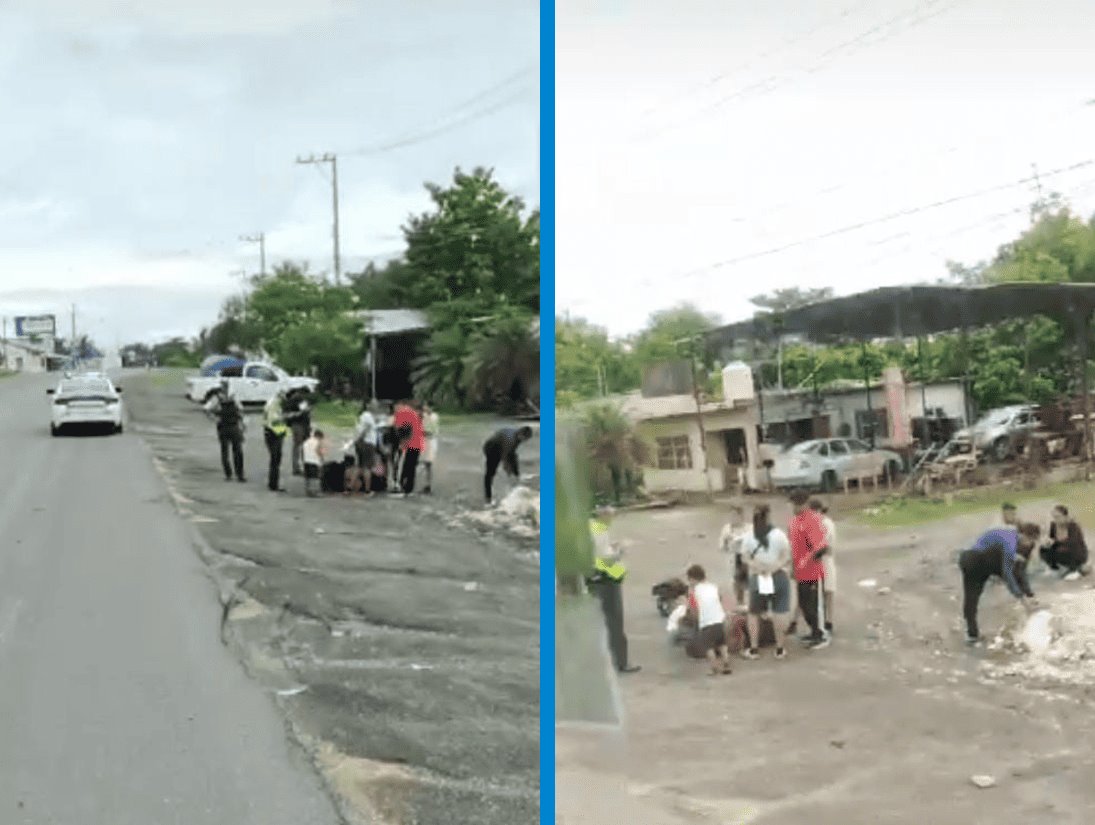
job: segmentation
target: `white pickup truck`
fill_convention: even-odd
[[[241,404],[264,404],[280,390],[303,388],[314,391],[318,384],[318,380],[313,378],[289,376],[285,371],[275,365],[261,362],[247,362],[242,368],[226,369],[219,375],[203,377],[194,377],[187,379],[187,398],[196,403],[205,403],[225,379],[229,382],[230,391]]]

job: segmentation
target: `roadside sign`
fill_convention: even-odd
[[[15,318],[15,336],[21,338],[35,336],[55,336],[56,323],[54,315],[42,315],[40,316],[20,316]]]

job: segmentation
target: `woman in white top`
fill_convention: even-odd
[[[746,659],[756,659],[758,655],[761,616],[771,619],[776,645],[775,655],[778,660],[786,657],[785,641],[792,604],[792,588],[788,569],[791,563],[790,542],[784,533],[771,525],[769,505],[758,505],[754,510],[752,530],[744,538],[742,544],[742,559],[749,572],[749,613],[747,619],[751,646],[741,653]]]
[[[816,497],[810,503],[811,509],[815,510],[821,516],[825,531],[827,552],[822,558],[823,568],[823,593],[824,627],[827,634],[831,634],[833,630],[833,603],[837,585],[837,569],[833,554],[837,538],[835,523],[828,514],[828,507]]]
[[[697,632],[700,645],[711,667],[711,675],[730,674],[732,670],[730,665],[726,621],[727,616],[718,586],[706,580],[706,573],[701,565],[692,565],[686,573],[691,589],[689,607],[696,617]]]

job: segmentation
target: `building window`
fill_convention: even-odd
[[[869,412],[865,410],[857,410],[855,414],[856,426],[856,434],[860,440],[870,441],[872,434],[877,439],[884,439],[889,437],[888,415],[886,409],[874,409]]]
[[[657,468],[663,470],[692,469],[692,459],[689,439],[687,435],[676,436],[656,439],[657,451]]]

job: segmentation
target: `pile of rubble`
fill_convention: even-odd
[[[1082,685],[1095,684],[1095,588],[1055,596],[1051,609],[1039,610],[1020,623],[1002,630],[990,645],[990,650],[1019,654],[1017,658],[1005,664],[987,664],[986,668],[992,676],[1015,676],[1043,683]]]
[[[522,539],[539,539],[540,513],[540,498],[538,492],[527,487],[519,486],[511,490],[496,506],[483,510],[471,511],[462,513],[455,518],[455,522],[493,530],[504,530]]]

